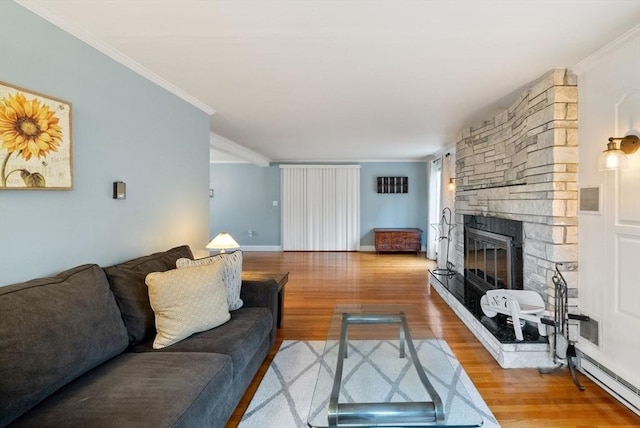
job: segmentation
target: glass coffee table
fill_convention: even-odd
[[[313,395],[308,418],[308,426],[312,428],[351,427],[407,427],[440,426],[475,427],[483,425],[483,418],[458,378],[462,367],[454,368],[451,362],[453,355],[442,347],[442,342],[437,339],[422,319],[414,305],[340,305],[335,307]]]

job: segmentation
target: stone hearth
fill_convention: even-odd
[[[429,278],[431,287],[441,296],[500,365],[504,368],[529,368],[552,367],[553,363],[546,339],[537,337],[533,335],[530,329],[524,328],[525,341],[517,342],[512,329],[505,325],[505,319],[488,320],[471,312],[460,299],[459,288],[464,286],[464,279],[459,275],[453,276],[439,275],[431,273]]]

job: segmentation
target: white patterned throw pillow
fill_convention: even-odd
[[[223,324],[230,319],[226,289],[222,280],[224,267],[220,261],[203,266],[199,266],[182,269],[175,269],[164,272],[154,272],[147,275],[145,279],[148,289],[150,303],[154,313],[157,333],[153,345],[153,349],[160,349],[180,341],[195,333],[207,330]]]
[[[181,258],[176,261],[176,266],[178,269],[186,267],[199,266],[206,265],[221,260],[224,266],[223,281],[226,287],[227,291],[229,310],[232,311],[240,308],[244,305],[240,297],[242,281],[242,251],[236,251],[232,253],[223,253],[209,257],[195,260],[185,258]]]

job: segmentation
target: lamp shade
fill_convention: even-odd
[[[621,150],[616,147],[615,143],[609,143],[606,150],[602,152],[599,158],[598,167],[600,171],[612,170],[625,169],[628,167],[628,160],[626,154]]]
[[[207,249],[218,250],[221,252],[225,252],[225,250],[234,249],[240,248],[239,244],[226,232],[220,232],[206,247]]]

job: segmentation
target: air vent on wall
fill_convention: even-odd
[[[579,209],[580,213],[595,214],[601,214],[601,188],[598,186],[593,186],[591,187],[583,187],[579,189]]]
[[[590,319],[585,321],[581,320],[580,323],[580,336],[594,344],[595,346],[599,346],[599,322],[591,317]]]

